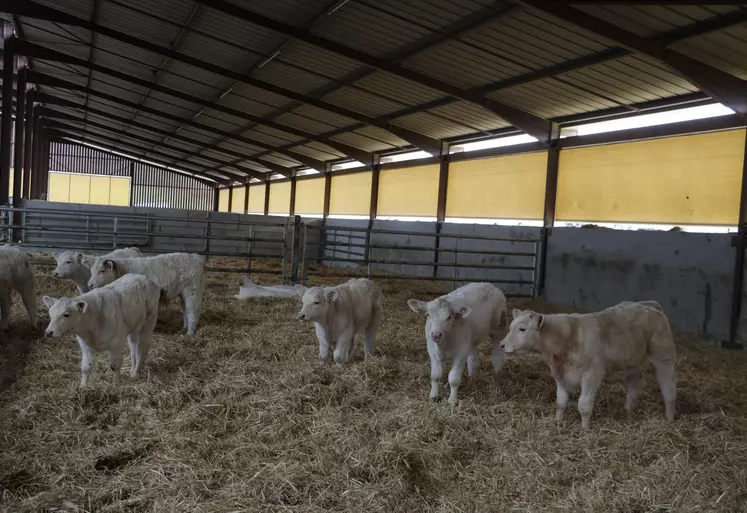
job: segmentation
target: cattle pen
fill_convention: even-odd
[[[736,3],[504,0],[0,0],[0,243],[0,293],[13,292],[8,327],[0,333],[0,511],[30,513],[329,511],[436,512],[747,512],[747,283],[744,278],[747,216],[747,5]],[[85,359],[72,334],[49,333],[51,298],[78,296],[73,281],[53,278],[61,251],[72,251],[86,286],[88,257],[126,248],[144,258],[194,263],[159,268],[192,292],[193,335],[185,334],[186,295],[166,305],[167,287],[154,272],[147,302],[152,313],[158,288],[162,298],[150,353],[138,377],[126,378],[132,362],[126,353],[122,384],[114,384],[115,364],[98,354],[90,382],[81,387]],[[481,281],[500,289],[508,299],[506,331],[516,310],[531,310],[533,333],[563,338],[553,354],[514,354],[506,341],[502,370],[493,372],[491,343],[480,340],[476,375],[462,374],[458,405],[429,399],[433,379],[441,374],[441,398],[448,394],[454,342],[409,307]],[[626,407],[639,370],[630,365],[622,382],[612,379],[617,361],[583,360],[630,327],[612,323],[596,340],[572,330],[541,333],[545,315],[597,312],[643,300],[671,348],[667,319],[677,348],[675,419],[667,422],[654,368],[644,367],[645,388],[635,409]],[[365,359],[359,336],[347,363],[320,360],[325,331],[298,319],[304,287],[334,287],[354,278],[371,279],[381,293],[381,314],[373,357]],[[609,372],[593,402],[590,426],[582,426],[575,393],[561,421],[556,421],[556,402],[577,376],[582,392],[599,369]],[[19,295],[29,300],[29,269],[33,271],[40,322],[34,327]],[[235,297],[249,281],[287,297]],[[442,318],[466,327],[473,309],[459,305]],[[125,323],[117,308],[96,323]],[[114,279],[117,260],[95,262]],[[340,296],[326,288],[319,302],[333,302]],[[494,288],[477,286],[501,305]],[[151,259],[134,263],[147,275]],[[653,354],[648,345],[631,359]]]

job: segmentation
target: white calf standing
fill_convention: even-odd
[[[365,336],[364,341],[364,359],[369,359],[373,354],[375,347],[375,337],[381,315],[380,292],[377,286],[370,280],[358,277],[335,287],[318,287],[306,288],[300,285],[295,286],[302,299],[303,306],[296,319],[314,322],[320,348],[319,358],[325,361],[328,357],[330,343],[334,344],[334,362],[341,364],[348,361],[353,340],[356,333],[363,331]]]
[[[34,277],[28,256],[18,248],[10,245],[0,246],[0,329],[4,330],[8,328],[12,301],[10,292],[14,290],[20,294],[28,314],[31,326],[36,329],[37,323],[36,290]]]
[[[72,332],[76,335],[82,352],[81,369],[82,373],[81,386],[85,388],[94,366],[94,353],[106,350],[111,369],[114,373],[114,383],[120,383],[120,372],[123,360],[122,351],[126,339],[129,343],[132,366],[130,376],[135,380],[146,360],[157,318],[161,290],[157,284],[144,276],[132,274],[124,276],[110,284],[74,298],[55,299],[45,295],[43,301],[49,309],[50,321],[46,331],[46,337],[57,338]]]
[[[57,265],[53,272],[54,279],[70,279],[74,281],[77,287],[79,295],[89,291],[88,283],[91,276],[90,268],[97,257],[83,254],[77,251],[64,251],[64,252],[52,254],[56,261]],[[137,258],[141,256],[140,251],[134,247],[126,248],[117,249],[101,257],[102,258]]]
[[[492,360],[495,372],[500,370],[502,363],[502,356],[499,346],[501,338],[505,332],[506,304],[505,296],[499,289],[488,283],[470,283],[459,288],[446,295],[427,302],[411,299],[407,303],[414,312],[426,313],[425,335],[431,363],[431,400],[437,400],[439,396],[439,386],[443,371],[443,361],[450,358],[453,362],[448,376],[450,388],[449,404],[456,405],[458,401],[457,394],[466,361],[468,369],[468,376],[473,376],[476,372],[478,360],[478,344],[490,336],[492,344]]]
[[[172,253],[152,257],[123,259],[97,258],[91,269],[91,278],[89,282],[89,288],[101,287],[124,275],[132,273],[146,276],[154,281],[165,292],[164,301],[170,301],[179,297],[184,311],[184,327],[189,335],[194,335],[199,319],[205,283],[204,257],[196,254]]]
[[[666,419],[674,420],[676,391],[675,378],[675,347],[668,320],[655,302],[625,303],[591,314],[544,315],[531,311],[515,310],[509,333],[500,345],[506,353],[539,353],[546,361],[556,382],[557,392],[556,420],[561,421],[569,399],[569,393],[580,388],[581,393],[578,403],[583,429],[588,429],[596,393],[604,377],[627,379],[628,386],[626,409],[631,410],[644,386],[642,368],[647,359],[653,364],[665,403]]]

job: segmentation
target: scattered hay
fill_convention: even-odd
[[[747,355],[704,347],[695,337],[679,335],[677,422],[665,423],[660,395],[650,372],[638,411],[628,416],[624,411],[624,385],[605,383],[599,393],[590,432],[581,432],[578,414],[570,407],[564,426],[553,421],[555,386],[546,368],[534,358],[510,358],[498,377],[492,375],[486,343],[476,379],[465,378],[458,409],[428,402],[429,364],[422,332],[424,321],[406,307],[406,298],[427,296],[421,283],[418,290],[385,295],[377,358],[363,364],[360,340],[356,345],[355,362],[344,367],[318,363],[313,327],[293,320],[298,307],[294,299],[258,298],[241,302],[229,298],[235,288],[208,288],[203,317],[196,338],[181,335],[181,314],[176,306],[161,314],[149,362],[141,381],[114,387],[102,356],[88,389],[79,390],[79,351],[73,340],[44,340],[30,335],[20,300],[14,303],[11,328],[0,340],[0,373],[5,381],[0,396],[0,508],[6,511],[114,512],[340,511],[584,511],[627,512],[668,511],[746,511],[747,506]],[[73,283],[61,283],[38,274],[39,294],[73,293]],[[562,310],[537,299],[522,304],[545,312]],[[277,276],[267,275],[262,283],[277,283]],[[396,281],[398,291],[413,284]],[[212,282],[229,279],[209,275]]]

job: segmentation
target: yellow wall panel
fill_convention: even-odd
[[[236,213],[244,213],[244,207],[246,192],[246,187],[235,187],[232,191],[231,212]]]
[[[90,204],[110,205],[110,177],[106,176],[90,176]]]
[[[265,195],[265,191],[266,187],[265,184],[261,184],[248,187],[249,199],[248,208],[248,212],[251,213],[260,214],[264,213]]]
[[[90,190],[91,176],[89,175],[75,174],[70,174],[70,203],[77,203],[88,204],[90,201]]]
[[[440,165],[431,165],[381,171],[379,179],[379,186],[377,215],[384,216],[436,216],[437,211],[439,176]]]
[[[745,138],[745,130],[728,131],[566,150],[561,151],[557,203],[557,219],[570,221],[633,222],[679,224],[705,224],[732,225],[737,223]]]
[[[111,177],[110,182],[110,205],[119,206],[128,206],[130,202],[130,178],[115,177]]]
[[[70,175],[61,173],[49,172],[48,197],[49,201],[64,202],[69,202],[70,194]]]
[[[316,179],[298,180],[296,186],[296,190],[295,213],[300,215],[309,214],[322,214],[324,203],[324,190],[325,178],[314,178]]]
[[[371,171],[358,173],[341,175],[336,176],[332,174],[330,194],[330,214],[335,215],[368,215],[370,212],[370,204],[372,180],[372,174]]]
[[[467,161],[454,162],[450,164],[447,192],[446,217],[469,218],[519,219],[543,219],[547,152],[533,153]]]
[[[291,182],[282,182],[280,183],[272,183],[270,187],[269,213],[278,214],[289,214],[290,204]]]
[[[229,200],[230,189],[226,188],[220,188],[219,191],[219,209],[218,207],[219,212],[228,212]]]

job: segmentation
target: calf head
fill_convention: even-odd
[[[82,315],[86,312],[88,305],[85,301],[67,298],[57,299],[44,295],[43,300],[44,304],[48,307],[50,316],[50,322],[45,331],[46,336],[52,338],[58,338],[70,333],[74,333],[81,323]]]
[[[84,264],[84,255],[78,252],[70,251],[66,251],[61,253],[53,253],[53,257],[56,259],[57,265],[53,272],[53,277],[59,279],[66,279],[75,278],[80,271]]]
[[[434,342],[438,343],[444,340],[456,323],[470,315],[472,311],[470,307],[454,305],[444,298],[438,298],[429,302],[425,302],[414,299],[408,300],[408,306],[414,311],[418,313],[425,313],[427,318],[426,321],[425,332],[426,338],[430,338]]]
[[[93,263],[91,270],[91,276],[88,283],[89,289],[105,286],[114,281],[118,278],[117,271],[117,266],[116,262],[112,260],[99,258]]]
[[[302,303],[302,308],[297,317],[298,320],[305,321],[319,322],[325,319],[332,303],[338,299],[339,295],[338,291],[333,288],[316,287],[306,288],[298,284],[295,288],[301,297]]]
[[[544,321],[544,315],[529,310],[523,311],[514,308],[513,315],[513,319],[510,325],[509,332],[500,344],[500,348],[506,353],[515,353],[522,354],[539,351],[542,334],[541,332]]]

